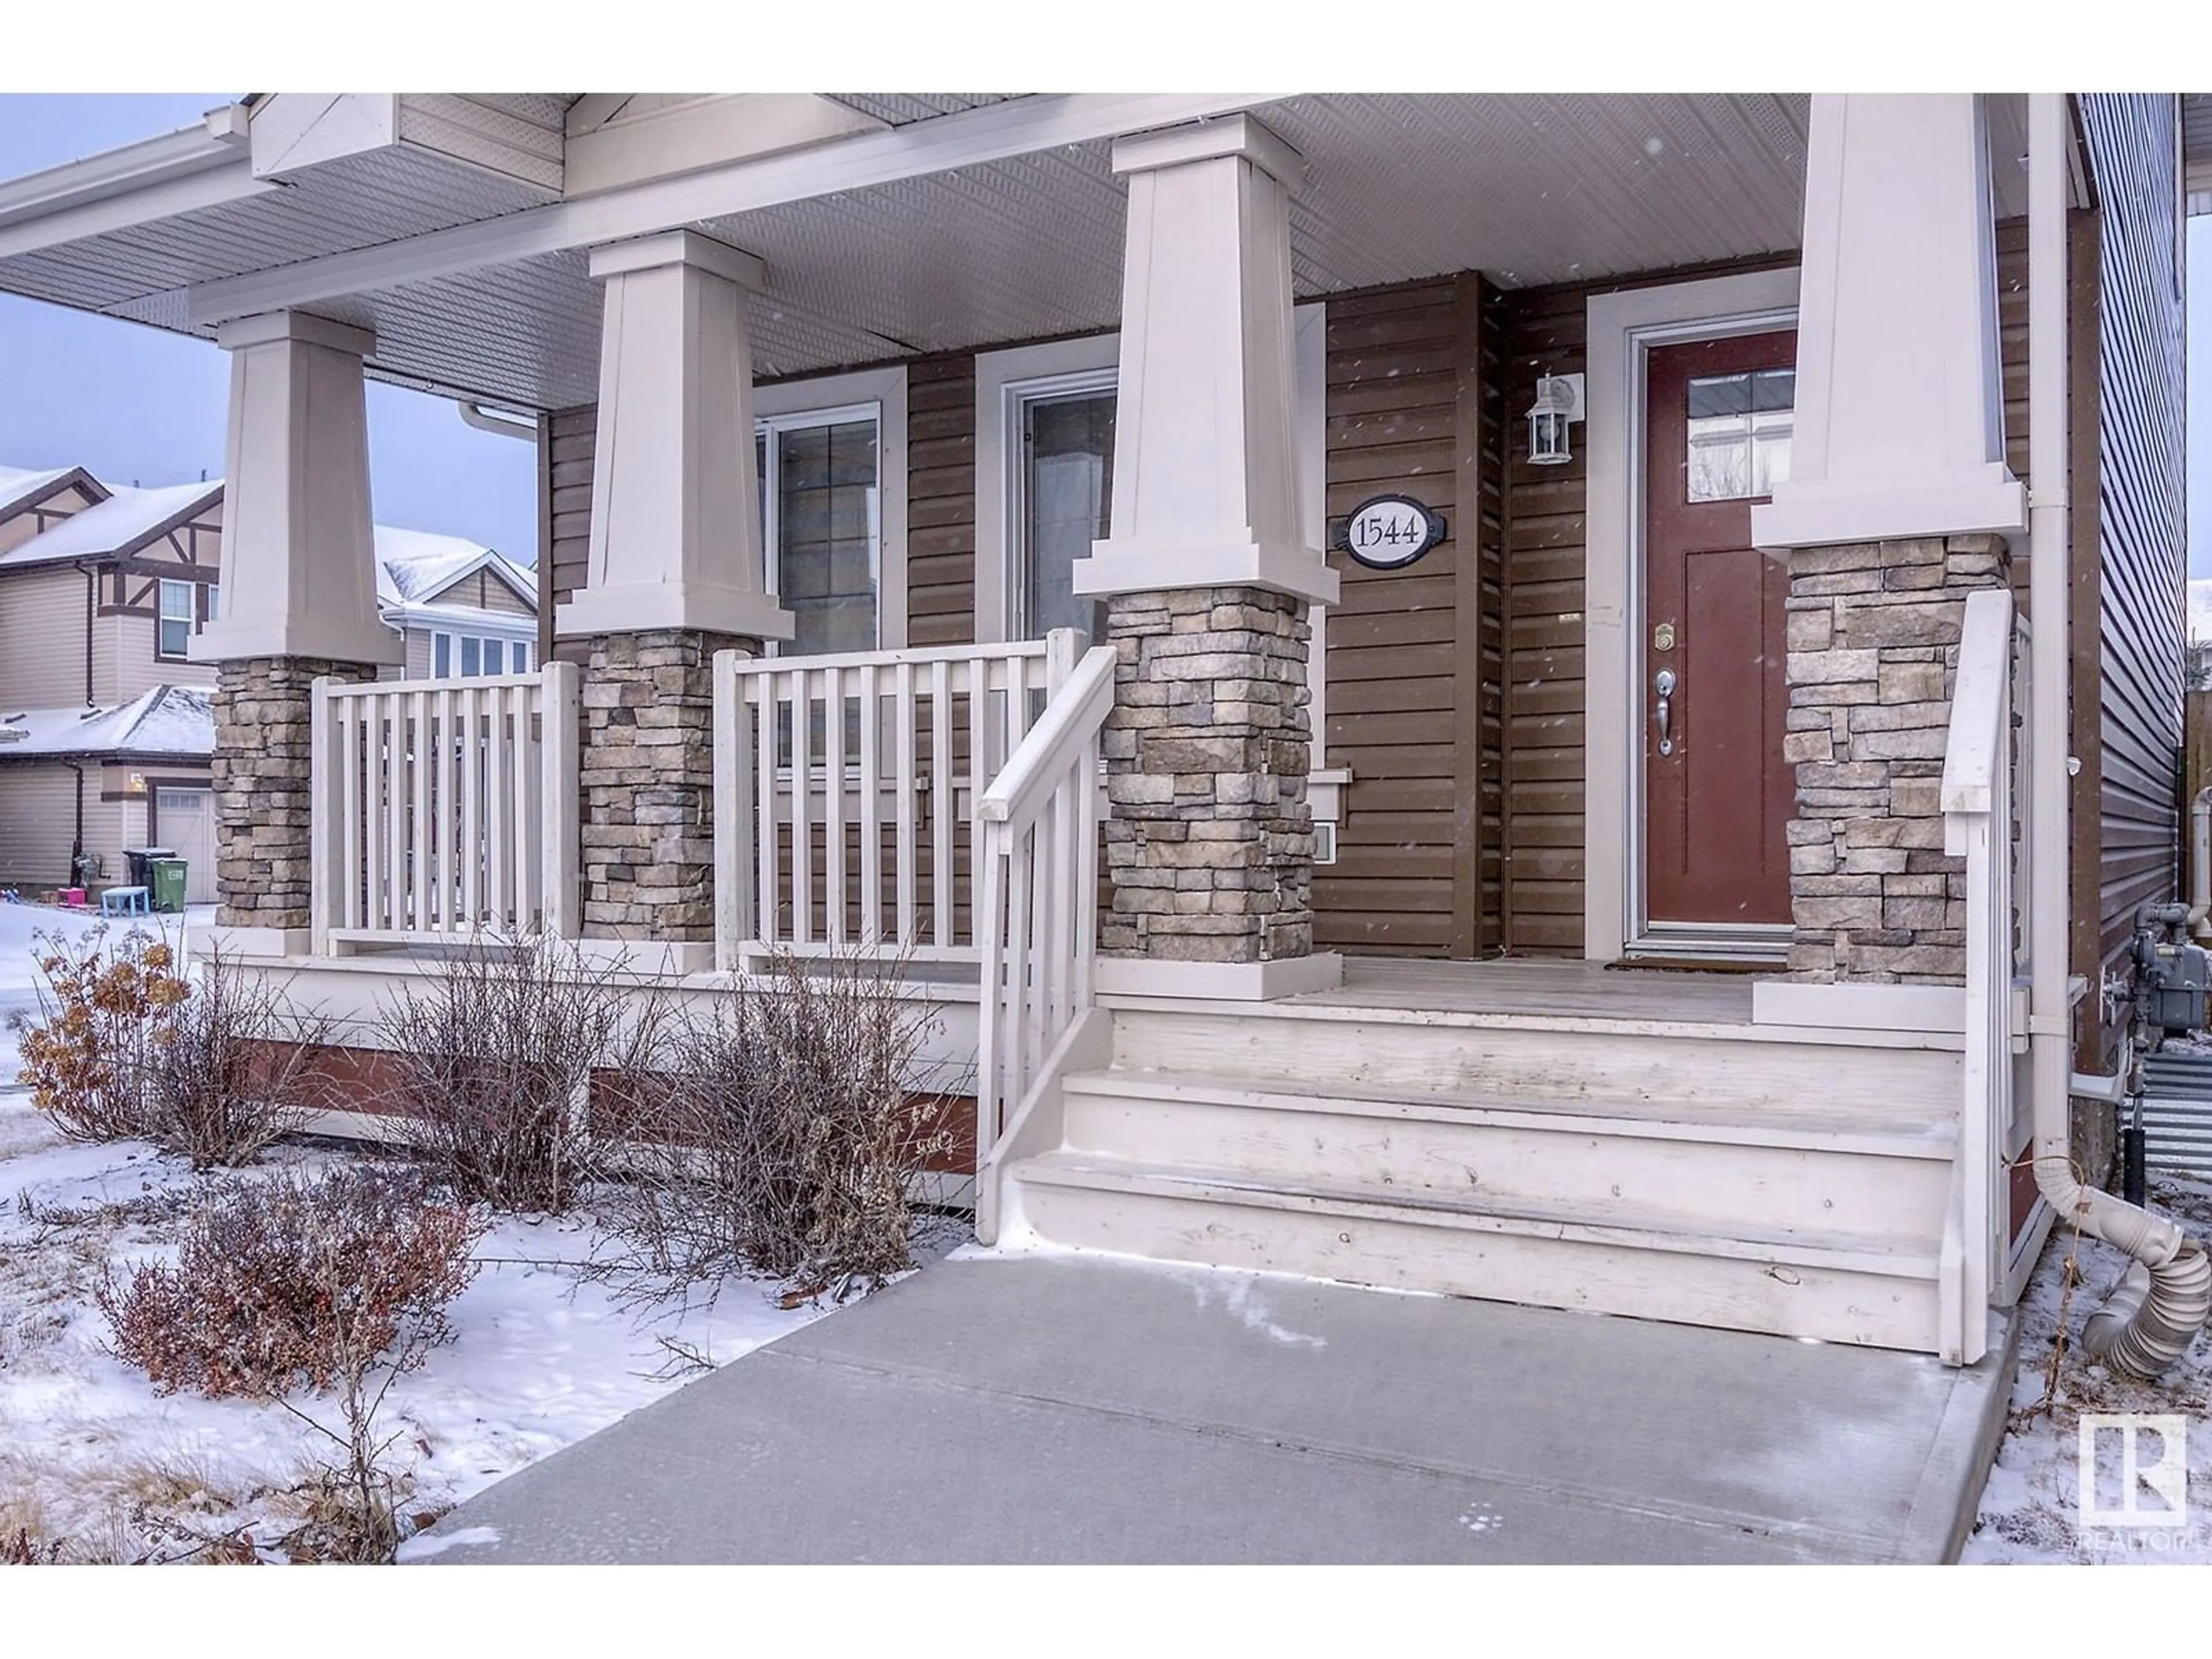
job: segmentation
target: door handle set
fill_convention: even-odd
[[[1657,749],[1661,757],[1671,756],[1675,747],[1671,732],[1671,700],[1678,684],[1677,676],[1671,669],[1661,669],[1656,676],[1654,684],[1656,695],[1656,723],[1658,738]]]

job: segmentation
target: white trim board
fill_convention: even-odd
[[[1586,574],[1584,620],[1586,650],[1585,958],[1596,962],[1622,959],[1642,924],[1637,811],[1641,797],[1641,418],[1646,356],[1651,345],[1675,339],[1717,337],[1794,325],[1799,273],[1791,268],[1595,295],[1588,301]]]

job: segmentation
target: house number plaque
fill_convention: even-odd
[[[1422,502],[1407,495],[1389,495],[1373,497],[1360,505],[1340,524],[1333,544],[1349,554],[1357,562],[1373,569],[1395,569],[1414,562],[1445,537],[1447,527],[1443,516]]]

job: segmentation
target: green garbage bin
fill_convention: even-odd
[[[187,861],[182,858],[166,857],[149,860],[151,903],[153,910],[182,914],[185,906]]]

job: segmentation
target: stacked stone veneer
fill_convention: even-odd
[[[1310,763],[1307,663],[1310,632],[1302,601],[1260,588],[1234,587],[1118,594],[1109,600],[1109,638],[1118,653],[1115,701],[1103,736],[1112,815],[1103,829],[1113,903],[1101,922],[1100,948],[1109,954],[1201,963],[1257,963],[1310,955],[1313,836],[1306,787]]]
[[[312,688],[319,676],[350,683],[375,680],[375,666],[297,656],[262,656],[221,662],[212,705],[215,731],[211,772],[217,823],[219,923],[228,927],[302,929],[311,927]]]
[[[1789,830],[1794,934],[1789,964],[1794,979],[1820,982],[1963,983],[1965,967],[1964,860],[1946,855],[1939,792],[1966,594],[2007,581],[2007,554],[1997,538],[1974,535],[1802,549],[1789,555],[1787,758],[1796,764],[1796,812]]]
[[[583,931],[586,936],[698,943],[714,939],[713,720],[712,657],[731,647],[757,653],[757,641],[693,629],[665,629],[593,637],[581,687],[582,745],[580,779]]]

